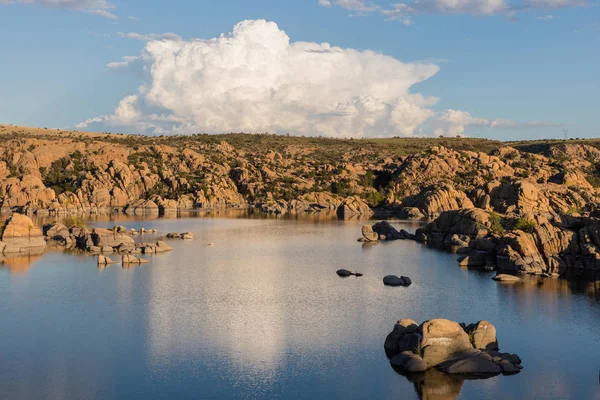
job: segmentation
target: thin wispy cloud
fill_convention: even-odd
[[[132,63],[140,59],[142,57],[138,56],[124,56],[120,61],[108,63],[106,66],[107,69],[112,69],[123,68],[127,67]]]
[[[125,33],[121,32],[117,32],[117,35],[123,38],[133,39],[142,41],[165,40],[171,40],[178,41],[183,40],[182,37],[174,33],[167,32],[167,33],[156,34],[154,33],[142,34],[134,32]]]
[[[0,0],[0,5],[7,5],[20,3],[25,4],[50,8],[61,8],[74,10],[86,13],[95,14],[105,18],[114,19],[119,18],[111,11],[116,7],[105,0]]]
[[[325,8],[339,7],[349,11],[349,16],[356,16],[379,15],[390,21],[397,20],[406,25],[410,25],[414,16],[425,14],[464,14],[476,16],[502,16],[512,19],[518,13],[524,10],[553,10],[570,7],[582,7],[589,4],[588,0],[525,0],[520,3],[511,4],[503,0],[415,0],[409,3],[391,3],[384,5],[363,0],[319,0],[318,4]]]

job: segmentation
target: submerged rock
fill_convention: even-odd
[[[97,264],[100,265],[107,265],[114,264],[117,262],[115,261],[114,261],[108,257],[103,255],[99,255],[97,259]]]
[[[521,280],[522,279],[517,276],[506,274],[499,274],[492,278],[492,279],[496,281],[503,282],[520,282]]]
[[[135,257],[135,256],[128,254],[126,254],[122,256],[122,264],[141,264],[150,263],[150,261],[145,259]]]

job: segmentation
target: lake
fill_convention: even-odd
[[[175,251],[148,257],[152,263],[127,269],[118,264],[99,270],[95,258],[48,249],[43,256],[8,260],[0,269],[0,399],[165,399],[182,398],[257,399],[274,398],[297,399],[328,398],[419,399],[466,399],[600,399],[600,280],[576,281],[527,277],[524,283],[508,285],[491,281],[495,273],[461,269],[455,255],[433,249],[412,241],[395,241],[371,245],[358,243],[362,221],[338,221],[325,218],[285,219],[263,218],[228,218],[222,213],[202,217],[145,219],[119,217],[118,221],[92,220],[90,226],[109,227],[117,223],[132,228],[157,228],[160,234],[137,236],[135,240],[154,241],[168,232],[193,231],[193,241],[168,240]],[[412,318],[418,322],[441,317],[468,323],[485,319],[496,325],[500,350],[520,355],[524,368],[519,375],[465,381],[432,374],[416,384],[392,370],[382,346],[397,319]],[[406,275],[413,279],[411,287],[384,287],[382,277],[389,274]],[[343,268],[363,272],[363,277],[339,278],[334,271]],[[412,231],[419,225],[397,221],[394,226]]]

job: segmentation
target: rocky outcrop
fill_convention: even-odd
[[[393,367],[403,374],[422,372],[432,369],[438,370],[447,374],[474,377],[485,377],[497,375],[518,373],[522,367],[520,358],[516,355],[499,352],[495,326],[486,321],[481,321],[475,324],[466,325],[443,319],[435,319],[426,321],[419,325],[414,321],[409,319],[404,319],[397,322],[393,330],[387,337],[383,345]]]
[[[372,216],[373,212],[369,206],[364,200],[357,196],[350,196],[342,201],[342,202],[337,209],[337,214],[340,218],[344,219],[356,217],[367,217]]]
[[[4,221],[0,221],[0,247],[4,255],[19,253],[40,253],[45,248],[46,243],[40,229],[35,226],[30,218],[24,215],[14,213]]]
[[[444,212],[438,218],[417,231],[414,238],[421,241],[456,246],[464,255],[458,259],[461,266],[472,267],[494,266],[501,270],[544,275],[563,275],[570,269],[600,271],[600,220],[592,217],[565,216],[548,218],[538,214],[523,214],[517,219],[492,213],[478,209],[467,209]]]
[[[520,143],[512,147],[503,147],[503,143],[465,139],[451,141],[432,139],[414,143],[414,154],[406,155],[407,145],[401,140],[381,142],[340,141],[312,138],[292,138],[234,134],[217,137],[202,136],[157,137],[93,134],[2,126],[3,139],[0,143],[0,211],[59,215],[68,214],[81,215],[120,212],[136,215],[169,214],[184,210],[208,208],[250,207],[273,214],[331,211],[343,218],[369,217],[374,209],[383,209],[404,218],[434,218],[447,211],[477,207],[483,210],[513,217],[526,212],[556,217],[566,214],[588,216],[597,209],[600,174],[595,165],[598,149],[586,143],[554,143],[547,145]]]

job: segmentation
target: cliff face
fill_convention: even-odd
[[[0,125],[0,208],[1,212],[74,213],[125,212],[133,214],[166,212],[195,208],[255,207],[267,212],[277,213],[330,210],[341,216],[370,215],[372,208],[384,208],[410,218],[433,218],[446,211],[475,208],[510,216],[532,213],[554,218],[563,215],[587,215],[594,212],[598,201],[598,192],[594,187],[600,179],[596,165],[600,151],[595,147],[583,143],[533,146],[526,143],[514,145],[535,148],[540,154],[526,152],[494,142],[471,139],[416,139],[342,140],[237,134],[213,136],[205,135],[162,137],[82,133],[66,131],[31,129]]]

